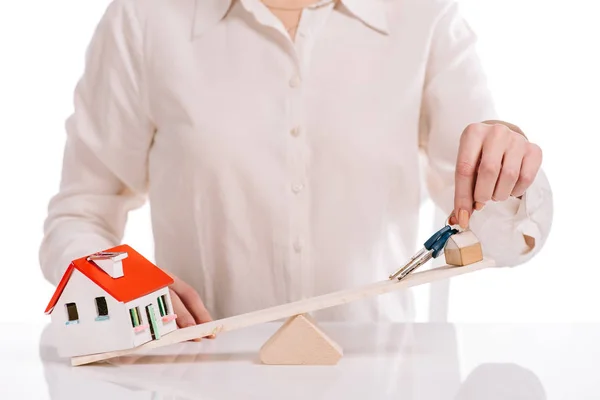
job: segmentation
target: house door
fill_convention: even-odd
[[[160,332],[159,332],[155,314],[154,309],[152,304],[146,306],[146,310],[147,318],[149,322],[152,339],[159,339],[160,337]]]

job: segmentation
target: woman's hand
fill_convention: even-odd
[[[177,324],[179,328],[183,328],[212,321],[212,318],[209,313],[199,295],[192,287],[177,277],[170,274],[175,282],[169,287],[173,309],[177,317]],[[210,335],[209,338],[214,338],[214,335]],[[193,341],[200,341],[200,338]]]
[[[474,209],[481,210],[488,201],[504,201],[511,196],[521,197],[533,182],[541,166],[542,160],[542,152],[540,147],[528,141],[524,134],[517,127],[494,121],[471,124],[462,133],[457,160],[455,180],[456,184],[454,203],[455,207],[449,221],[451,225],[458,224],[464,229],[468,227],[469,219]]]

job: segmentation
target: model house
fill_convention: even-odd
[[[129,246],[123,245],[74,260],[66,270],[45,312],[51,315],[51,321],[57,338],[59,356],[70,357],[132,348],[160,337],[176,329],[176,316],[173,312],[168,286],[173,283],[172,278]]]

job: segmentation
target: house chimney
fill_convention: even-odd
[[[119,278],[124,276],[122,260],[127,258],[128,254],[125,252],[98,252],[88,257],[88,261],[92,261],[93,262],[104,271],[113,278]]]

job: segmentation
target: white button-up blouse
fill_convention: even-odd
[[[416,238],[423,189],[446,214],[453,209],[454,171],[460,134],[469,123],[498,118],[475,49],[475,36],[461,16],[454,0],[342,0],[335,4],[325,1],[304,10],[295,41],[289,38],[282,23],[258,0],[113,0],[99,24],[88,49],[84,74],[76,88],[73,114],[66,123],[67,135],[61,189],[51,200],[39,257],[46,278],[56,284],[72,259],[121,243],[128,212],[149,200],[155,244],[155,262],[196,288],[214,319],[383,280],[418,249],[426,238]],[[524,198],[490,204],[472,217],[471,227],[481,240],[485,253],[503,267],[521,264],[538,252],[550,230],[552,215],[551,190],[542,170]],[[407,293],[399,292],[325,310],[316,318],[364,320],[404,320],[411,317]],[[421,154],[426,161],[425,180],[420,177]],[[535,238],[535,248],[527,247],[523,234]]]

